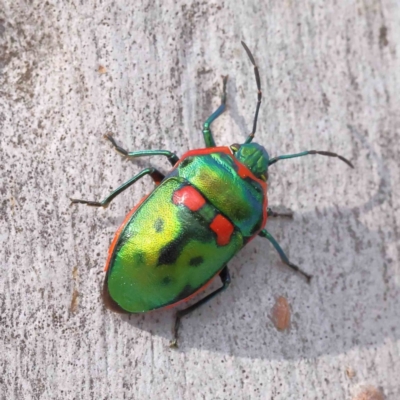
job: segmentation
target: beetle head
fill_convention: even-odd
[[[236,159],[250,169],[253,174],[258,178],[266,181],[268,176],[268,172],[269,156],[267,152],[264,147],[256,143],[249,143],[241,145],[237,144],[232,145],[231,149],[234,153]]]

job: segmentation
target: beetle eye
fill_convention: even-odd
[[[240,144],[232,144],[230,147],[233,152],[237,152],[241,146]]]

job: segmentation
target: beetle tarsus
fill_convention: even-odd
[[[296,265],[291,263],[286,264],[293,269],[298,273],[304,277],[307,281],[307,283],[311,283],[310,282],[312,278],[312,275],[309,274],[305,272]]]
[[[226,76],[222,76],[223,82],[223,91],[221,97],[221,102],[224,104],[226,104],[226,86],[228,78],[228,75],[224,75]]]
[[[173,331],[174,339],[170,341],[170,348],[178,348],[178,331],[180,326],[180,322],[181,318],[180,311],[179,311],[176,313],[174,326]]]
[[[74,199],[70,198],[71,202],[71,206],[73,204],[85,204],[89,206],[96,207],[101,207],[106,208],[108,205],[108,203],[104,204],[101,202],[90,201],[78,199]]]
[[[274,211],[270,208],[268,208],[267,211],[268,217],[279,217],[288,218],[292,219],[294,214],[293,213],[292,211],[282,212],[284,213],[279,213]]]
[[[104,138],[110,141],[113,146],[120,154],[124,156],[128,156],[128,151],[119,146],[114,139],[110,134],[106,134],[105,133]]]

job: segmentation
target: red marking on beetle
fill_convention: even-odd
[[[196,211],[200,209],[206,202],[204,198],[194,187],[190,186],[186,186],[174,192],[173,197],[173,201],[175,205],[184,204],[190,211]]]
[[[238,169],[237,174],[243,179],[249,176],[249,171],[251,174],[251,171],[243,164],[239,162],[237,163]]]
[[[111,244],[109,248],[108,255],[105,267],[104,266],[104,271],[107,271],[109,267],[113,253],[119,237],[123,229],[129,221],[134,212],[135,212],[142,203],[146,200],[149,195],[145,195],[139,202],[127,215],[122,223],[116,232]]]
[[[226,218],[220,214],[218,214],[214,219],[210,225],[211,230],[214,231],[217,235],[217,243],[218,245],[223,246],[227,245],[230,241],[231,236],[234,230],[234,227],[232,223]]]
[[[225,146],[215,147],[210,148],[198,149],[191,150],[183,154],[179,161],[177,162],[172,170],[176,169],[183,160],[188,157],[192,156],[196,156],[207,155],[215,153],[221,153],[229,155],[233,160],[237,167],[237,172],[239,176],[243,179],[247,177],[255,181],[260,184],[263,190],[264,194],[263,209],[263,220],[261,224],[260,229],[249,239],[247,243],[254,239],[258,234],[262,230],[266,224],[268,215],[267,214],[268,201],[267,196],[267,183],[264,181],[258,178],[243,164],[238,161],[234,156],[230,148]]]
[[[225,146],[220,146],[222,147],[215,147],[191,150],[183,154],[179,161],[178,162],[174,167],[174,169],[186,158],[191,156],[206,155],[214,153],[224,153],[232,156],[232,152],[230,148]]]

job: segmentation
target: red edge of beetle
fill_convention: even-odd
[[[164,310],[173,308],[179,305],[180,304],[185,303],[190,300],[203,291],[209,286],[214,279],[219,273],[218,271],[218,273],[213,276],[213,277],[197,290],[193,293],[187,297],[176,302],[165,306],[158,309],[152,310],[153,311]]]
[[[116,232],[109,248],[108,255],[105,267],[104,266],[104,271],[107,271],[109,267],[113,253],[119,237],[123,229],[126,225],[133,214],[138,208],[147,198],[150,195],[146,195],[140,200],[138,204],[133,207],[127,215],[122,223]]]

